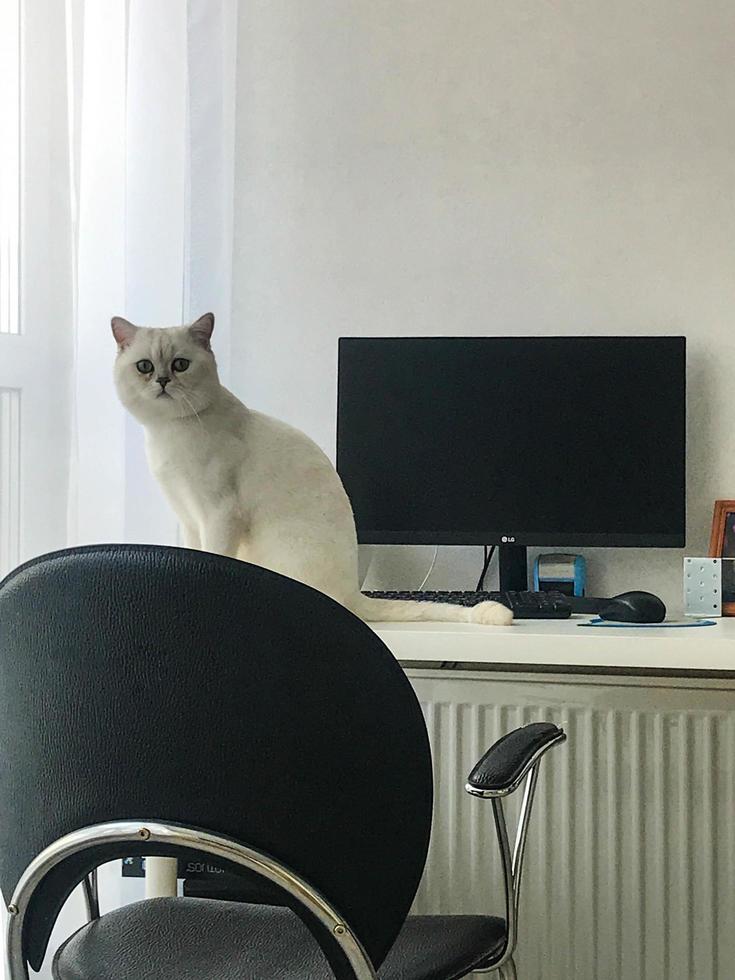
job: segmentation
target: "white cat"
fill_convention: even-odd
[[[321,590],[367,621],[459,621],[506,626],[512,621],[512,614],[504,605],[488,601],[470,608],[441,604],[375,599],[362,596],[359,590],[356,531],[351,506],[336,471],[322,450],[303,433],[280,421],[249,409],[220,384],[210,341],[214,325],[213,314],[207,314],[188,327],[140,328],[119,317],[112,318],[112,330],[118,346],[114,380],[122,403],[144,426],[149,465],[182,525],[187,546],[228,556],[266,567]]]

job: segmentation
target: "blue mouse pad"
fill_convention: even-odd
[[[716,621],[711,619],[691,620],[667,621],[659,623],[628,623],[607,621],[598,617],[589,621],[577,624],[581,627],[629,628],[637,629],[682,628],[691,628],[716,625]]]

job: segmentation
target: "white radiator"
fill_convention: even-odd
[[[735,681],[551,677],[537,675],[449,672],[413,670],[408,672],[424,707],[435,758],[436,810],[429,860],[414,910],[421,912],[503,912],[501,878],[490,804],[467,796],[462,789],[466,775],[485,749],[502,734],[529,721],[549,720],[565,728],[569,740],[544,757],[529,838],[523,883],[521,926],[517,957],[519,980],[731,980],[735,975]]]

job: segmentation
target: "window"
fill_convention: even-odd
[[[0,156],[0,334],[16,334],[19,329],[19,245],[20,209],[20,0],[4,0],[0,6],[0,133],[2,148]]]
[[[20,135],[20,0],[5,0],[0,6],[0,140],[3,150],[0,156],[0,334],[18,334],[19,326]],[[19,561],[20,508],[20,390],[7,384],[11,379],[0,369],[0,576]],[[4,337],[0,347],[0,357],[4,361],[12,356],[7,346],[14,341]]]
[[[0,271],[0,577],[27,558],[65,545],[70,419],[69,392],[72,339],[71,292],[71,266],[69,261],[70,215],[68,200],[69,147],[65,79],[65,47],[57,41],[64,36],[64,4],[0,0]]]

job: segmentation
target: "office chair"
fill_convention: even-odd
[[[409,911],[424,867],[431,825],[432,769],[426,727],[414,692],[397,662],[372,630],[324,594],[259,567],[202,552],[147,546],[103,545],[58,552],[24,564],[0,584],[0,884],[9,912],[7,942],[9,980],[28,978],[28,966],[40,969],[58,913],[73,889],[82,882],[90,920],[56,952],[52,971],[57,980],[363,980],[454,980],[477,970],[500,969],[512,978],[523,852],[540,757],[565,734],[552,724],[535,724],[511,733],[490,749],[469,777],[468,792],[492,800],[504,872],[505,915],[410,916]],[[95,875],[99,864],[139,854],[214,860],[251,895],[248,902],[176,896],[145,900],[100,916]],[[526,780],[515,848],[511,851],[501,800]]]

